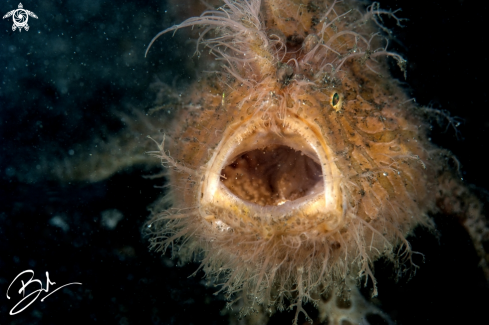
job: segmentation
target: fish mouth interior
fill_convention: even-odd
[[[264,124],[259,118],[240,123],[233,124],[227,131],[208,162],[202,179],[199,203],[202,217],[222,230],[226,227],[236,227],[237,215],[247,222],[272,222],[292,220],[300,221],[301,216],[314,215],[328,216],[330,224],[341,218],[344,198],[340,187],[341,175],[333,162],[334,154],[322,137],[322,131],[297,116],[291,115],[273,125]],[[331,224],[332,229],[337,225]]]
[[[292,129],[286,127],[277,132],[272,132],[257,128],[240,138],[230,149],[225,160],[221,164],[220,178],[221,188],[225,188],[236,198],[247,204],[273,208],[279,206],[285,207],[290,205],[306,201],[311,197],[324,193],[324,186],[323,173],[317,152],[306,138]]]
[[[296,150],[286,145],[273,144],[241,153],[221,170],[221,182],[235,195],[241,199],[262,206],[277,206],[310,195],[316,194],[321,191],[322,183],[322,173],[321,166],[313,159],[300,150]]]

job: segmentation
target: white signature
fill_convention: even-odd
[[[17,275],[17,276],[12,282],[8,288],[6,295],[8,299],[10,299],[9,295],[9,291],[11,287],[18,278],[22,275],[26,273],[31,273],[31,277],[28,282],[24,283],[21,279],[22,286],[18,291],[19,295],[22,291],[23,298],[10,310],[9,314],[13,315],[17,314],[21,312],[31,305],[38,298],[42,291],[49,292],[49,285],[53,285],[57,283],[51,282],[49,278],[49,274],[46,270],[46,287],[47,288],[43,289],[41,280],[35,279],[33,281],[34,274],[34,270],[26,270]],[[40,285],[40,289],[38,289],[25,296],[25,290],[31,283],[37,283]],[[82,285],[82,283],[75,282],[66,284],[56,289],[41,299],[41,303],[49,296],[58,290],[64,287],[69,285],[76,284]],[[37,293],[29,303],[20,310],[16,311],[16,308],[25,300]]]

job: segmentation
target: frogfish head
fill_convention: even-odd
[[[202,49],[214,56],[203,63],[218,69],[204,74],[188,90],[182,101],[180,116],[155,153],[169,169],[170,193],[153,206],[153,215],[148,224],[154,248],[165,250],[176,245],[181,247],[173,252],[184,260],[192,258],[199,260],[208,277],[222,284],[222,289],[230,299],[242,298],[246,308],[256,303],[281,308],[286,301],[300,308],[302,302],[315,299],[333,285],[341,284],[347,279],[369,278],[376,283],[372,268],[372,262],[381,257],[391,259],[397,267],[410,259],[411,251],[406,236],[418,225],[431,226],[427,213],[434,208],[434,179],[442,165],[433,153],[437,149],[427,141],[426,126],[416,108],[389,72],[389,60],[404,70],[406,62],[397,54],[388,51],[380,16],[387,16],[398,21],[395,13],[381,10],[374,4],[366,9],[354,1],[326,1],[320,5],[302,5],[299,1],[269,0],[225,1],[226,5],[185,21],[158,34],[151,44],[162,34],[185,27],[199,26],[198,53]]]

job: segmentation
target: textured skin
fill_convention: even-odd
[[[379,36],[380,16],[398,19],[393,13],[382,11],[374,4],[366,10],[353,1],[338,3],[328,0],[324,5],[293,0],[252,1],[227,2],[227,7],[187,21],[162,33],[190,26],[201,26],[201,46],[210,48],[223,65],[216,72],[201,78],[188,90],[179,119],[155,154],[170,168],[171,194],[153,207],[154,216],[149,223],[153,246],[159,250],[181,242],[180,259],[199,258],[207,274],[220,284],[230,300],[241,297],[244,315],[254,309],[256,304],[282,309],[287,299],[297,308],[296,319],[304,301],[318,301],[319,295],[351,278],[356,281],[366,276],[376,282],[371,269],[372,262],[384,255],[398,266],[410,262],[411,250],[406,238],[417,225],[433,226],[427,213],[439,211],[436,205],[440,175],[446,178],[445,153],[430,143],[426,136],[428,126],[421,117],[427,111],[414,105],[400,87],[397,81],[390,78],[385,57],[392,57],[403,70],[405,64],[401,57],[385,50],[385,39]],[[304,146],[317,155],[324,179],[324,193],[310,198],[300,204],[294,199],[279,207],[276,203],[249,204],[247,197],[258,197],[264,190],[255,182],[255,193],[244,195],[230,195],[221,182],[221,171],[243,152],[274,144],[287,145],[296,150]]]

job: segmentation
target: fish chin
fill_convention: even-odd
[[[199,216],[209,224],[208,231],[199,246],[206,247],[206,273],[217,274],[223,269],[232,269],[235,285],[244,288],[243,293],[254,301],[272,303],[280,294],[274,284],[280,283],[286,291],[292,291],[298,277],[304,276],[311,285],[303,290],[300,294],[326,287],[325,281],[345,275],[348,270],[332,262],[342,256],[347,248],[344,235],[340,235],[340,228],[345,226],[344,196],[341,186],[341,175],[334,163],[334,157],[317,129],[306,120],[290,112],[288,118],[265,124],[260,117],[232,126],[224,135],[209,162],[201,183],[199,210]],[[229,286],[227,291],[234,292],[234,286]]]

